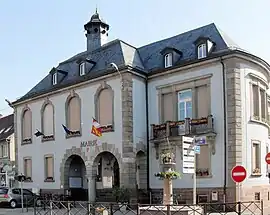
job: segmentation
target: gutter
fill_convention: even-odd
[[[220,58],[220,62],[222,66],[222,77],[223,95],[223,109],[224,121],[223,125],[224,135],[224,173],[223,198],[224,203],[226,202],[227,184],[227,108],[226,103],[227,105],[226,94],[226,81],[225,66],[222,57]]]
[[[148,97],[148,80],[146,77],[145,81],[146,79],[145,86],[145,90],[146,98],[145,96],[146,104],[146,135],[147,141],[146,139],[147,149],[147,191],[151,190],[150,189],[150,180],[149,173],[150,175],[149,160],[149,150],[150,152],[149,147],[150,142],[149,139],[149,114],[148,110],[149,112]]]

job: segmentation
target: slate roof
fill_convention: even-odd
[[[12,115],[5,116],[1,118],[0,119],[0,141],[3,140],[4,140],[12,134],[14,133],[14,114],[10,114]]]
[[[230,38],[217,28],[215,24],[211,22],[211,24],[186,32],[170,38],[159,41],[137,48],[134,47],[118,39],[110,42],[98,49],[90,53],[84,52],[78,54],[63,62],[58,65],[57,69],[67,72],[67,74],[63,80],[58,84],[54,86],[52,84],[51,74],[49,74],[27,93],[14,103],[45,93],[77,83],[110,73],[116,72],[108,69],[109,64],[113,62],[120,68],[126,66],[130,66],[147,75],[150,72],[164,68],[163,63],[163,57],[160,52],[165,48],[168,47],[174,48],[182,52],[182,56],[179,64],[197,59],[196,58],[196,47],[194,43],[199,37],[208,38],[215,43],[215,48],[212,53],[222,50],[230,49],[230,47],[239,48]],[[77,60],[81,58],[87,58],[92,60],[96,63],[89,73],[83,77],[79,76]]]

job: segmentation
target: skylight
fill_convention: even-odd
[[[3,132],[5,128],[4,128],[0,130],[0,134]]]

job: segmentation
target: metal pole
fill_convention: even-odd
[[[241,183],[238,183],[238,202],[242,201],[241,200]]]
[[[24,212],[24,207],[23,194],[23,181],[20,182],[21,192],[21,204],[22,212]]]
[[[10,188],[9,187],[9,180],[7,170],[5,173],[5,181],[6,187]]]
[[[194,146],[194,167],[193,182],[193,204],[196,205],[196,157],[195,148],[195,144]]]

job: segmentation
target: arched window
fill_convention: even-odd
[[[69,98],[68,97],[67,104],[67,127],[72,131],[80,131],[81,129],[81,107],[80,98],[76,95]]]
[[[54,131],[54,108],[52,104],[50,103],[46,103],[43,108],[42,113],[42,132],[44,135],[46,140],[46,137],[52,137],[53,139]]]
[[[99,122],[102,126],[111,125],[113,124],[113,94],[112,89],[106,88],[100,91],[98,98],[97,110],[98,112],[98,120]]]
[[[32,139],[31,141],[32,135],[32,117],[30,109],[28,109],[28,108],[24,110],[22,114],[22,143],[31,143]]]

